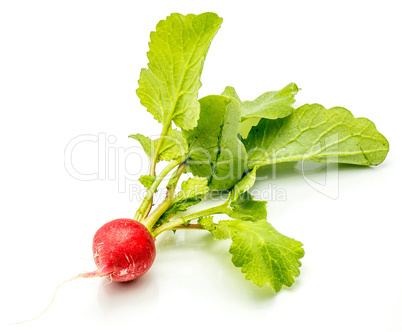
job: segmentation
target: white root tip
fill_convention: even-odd
[[[65,284],[76,279],[81,278],[85,278],[100,277],[108,275],[104,273],[100,273],[99,271],[93,271],[95,272],[83,273],[78,275],[64,281],[60,284],[57,287],[50,302],[46,308],[38,315],[34,318],[18,322],[7,324],[10,325],[14,325],[21,324],[33,321],[39,318],[45,313],[46,313],[53,303],[58,292],[61,287]]]

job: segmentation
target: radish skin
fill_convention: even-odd
[[[94,260],[98,268],[96,271],[79,275],[85,278],[91,277],[104,276],[113,281],[122,282],[130,281],[138,278],[143,275],[149,270],[153,263],[156,255],[155,240],[145,226],[139,222],[132,219],[121,218],[111,221],[103,225],[95,234],[93,241],[93,250]]]

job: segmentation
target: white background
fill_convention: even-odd
[[[110,331],[119,328],[132,331],[165,329],[171,326],[177,331],[226,330],[313,331],[402,331],[401,114],[401,41],[402,21],[399,1],[207,1],[2,1],[0,5],[0,129],[1,155],[0,166],[1,324],[11,331],[84,330]],[[95,269],[91,249],[92,235],[105,222],[120,217],[132,217],[139,203],[113,179],[113,153],[120,156],[120,177],[125,177],[124,166],[132,173],[146,172],[147,163],[141,164],[139,150],[127,156],[128,148],[139,145],[127,137],[131,133],[158,134],[161,128],[140,104],[135,92],[140,69],[146,66],[149,35],[159,21],[172,12],[198,13],[214,10],[225,20],[212,44],[205,65],[200,96],[221,92],[227,84],[234,86],[242,99],[252,99],[266,91],[279,89],[293,81],[303,89],[297,96],[297,105],[318,102],[327,107],[345,106],[356,116],[370,118],[390,142],[391,150],[385,162],[377,167],[341,167],[337,170],[320,170],[310,176],[316,181],[328,180],[327,185],[316,191],[301,174],[288,167],[278,170],[274,179],[257,182],[257,188],[285,190],[286,202],[272,198],[268,205],[269,220],[280,232],[303,241],[306,253],[300,275],[293,287],[274,295],[269,289],[253,286],[231,263],[227,242],[218,242],[205,233],[164,234],[157,242],[157,258],[151,270],[143,277],[130,284],[109,284],[103,279],[76,280],[63,286],[49,311],[36,321],[20,325],[5,325],[34,317],[47,305],[58,283],[79,273]],[[101,180],[79,181],[66,172],[64,160],[65,149],[71,139],[83,134],[96,135],[115,136],[107,146],[110,152],[106,173]],[[73,154],[74,166],[82,172],[93,173],[98,169],[97,144],[87,142],[76,148]],[[137,176],[131,176],[127,184],[135,184]]]

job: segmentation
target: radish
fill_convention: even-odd
[[[326,163],[326,156],[340,156],[340,162],[365,165],[377,165],[385,159],[389,148],[388,141],[375,128],[374,124],[363,118],[354,118],[346,109],[339,107],[327,109],[318,104],[307,104],[293,110],[294,96],[299,89],[293,82],[279,91],[267,92],[253,101],[242,102],[233,87],[227,87],[221,95],[206,96],[198,101],[198,92],[202,68],[209,45],[223,20],[213,13],[184,16],[176,13],[161,21],[151,36],[148,68],[141,70],[137,93],[141,103],[163,127],[160,137],[154,140],[141,134],[129,135],[139,141],[150,161],[149,174],[140,176],[139,180],[146,189],[146,194],[133,219],[116,219],[105,224],[94,235],[92,248],[94,261],[97,267],[95,271],[77,275],[58,286],[49,305],[36,319],[50,307],[59,288],[67,282],[80,278],[105,277],[112,281],[127,282],[139,278],[151,268],[156,255],[155,237],[164,232],[182,229],[207,230],[217,239],[232,239],[229,251],[234,265],[240,268],[247,278],[258,286],[270,285],[277,293],[284,286],[290,287],[300,273],[301,259],[304,255],[303,243],[278,233],[267,220],[266,201],[255,200],[249,190],[255,185],[257,168],[279,162],[312,160]],[[215,195],[217,191],[225,192],[226,200],[222,204],[191,213],[183,214],[191,207],[199,203],[210,194],[211,198],[221,196]],[[336,136],[333,144],[343,142],[329,154],[323,149],[310,149],[321,143],[330,131]],[[168,174],[172,174],[166,186],[166,195],[163,201],[154,209],[154,196]],[[246,130],[244,139],[239,133],[245,119],[258,117],[258,122]],[[180,178],[185,172],[195,175],[181,183],[181,192],[175,193]],[[279,147],[289,147],[285,157],[275,158]],[[156,166],[159,161],[169,162],[158,174]],[[226,214],[231,220],[214,220],[212,216]],[[337,142],[338,133],[345,139]],[[312,125],[316,118],[320,119],[318,125]]]
[[[34,318],[12,324],[19,324],[31,321],[40,317],[49,309],[53,302],[60,287],[66,283],[79,278],[106,277],[112,281],[121,282],[127,282],[139,278],[149,270],[153,263],[156,255],[155,240],[146,227],[141,223],[135,220],[126,218],[122,218],[113,220],[105,224],[95,233],[92,246],[94,260],[98,268],[95,272],[82,273],[65,281],[58,286],[49,304],[39,315]]]
[[[95,272],[81,274],[80,277],[89,277],[104,276],[113,281],[121,282],[125,282],[133,280],[145,274],[149,270],[153,263],[156,255],[155,240],[145,226],[139,222],[132,219],[126,219],[124,218],[111,221],[103,225],[96,233],[93,240],[93,250],[94,260],[98,268]]]

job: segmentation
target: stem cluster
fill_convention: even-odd
[[[176,188],[181,176],[186,168],[187,158],[183,156],[171,161],[157,176],[156,173],[156,165],[161,144],[158,144],[155,152],[154,157],[151,161],[150,176],[156,176],[152,184],[148,189],[145,197],[140,206],[135,214],[134,219],[139,221],[144,224],[154,237],[167,230],[186,229],[204,229],[201,225],[195,224],[190,224],[191,221],[214,214],[220,214],[225,213],[230,200],[218,206],[210,208],[181,217],[170,216],[168,221],[156,226],[159,219],[173,204]],[[152,210],[153,202],[153,196],[156,192],[163,179],[167,177],[175,169],[169,181],[165,198],[156,208]],[[163,133],[158,143],[162,142]]]

